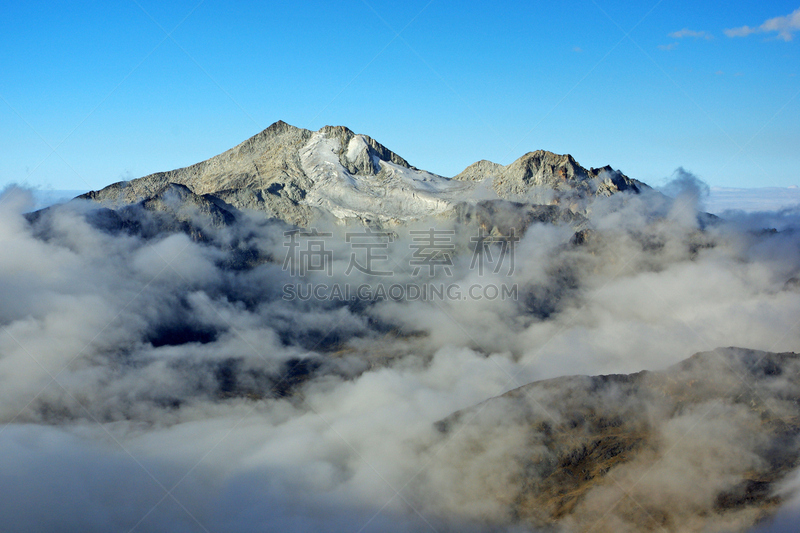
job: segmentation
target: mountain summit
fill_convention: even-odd
[[[254,210],[299,226],[307,226],[322,215],[340,220],[391,226],[426,217],[453,214],[458,206],[486,199],[487,194],[497,200],[511,200],[537,204],[561,204],[576,212],[581,209],[579,200],[626,191],[639,192],[645,185],[609,168],[585,169],[570,156],[540,150],[526,154],[507,166],[485,161],[476,162],[452,179],[415,168],[404,159],[367,135],[357,134],[344,126],[326,126],[314,132],[279,121],[236,147],[202,162],[183,168],[116,183],[78,197],[99,202],[109,207],[147,201],[176,184],[185,187],[193,203],[211,202],[228,211]]]

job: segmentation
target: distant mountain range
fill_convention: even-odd
[[[305,226],[321,218],[383,226],[398,225],[429,216],[451,216],[481,200],[501,200],[540,205],[555,205],[575,213],[585,211],[587,201],[596,196],[607,196],[622,191],[638,192],[647,186],[609,167],[585,169],[569,155],[560,155],[540,150],[528,153],[506,166],[481,160],[450,179],[413,167],[404,159],[368,136],[355,133],[343,126],[327,126],[316,132],[295,127],[280,121],[230,150],[192,166],[112,184],[100,190],[82,194],[79,198],[96,201],[111,209],[138,203],[149,209],[163,209],[173,196],[182,205],[193,205],[222,219],[244,210],[257,211],[294,225]]]

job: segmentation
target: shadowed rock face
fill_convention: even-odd
[[[196,241],[208,241],[209,230],[218,229],[233,224],[236,219],[230,207],[213,195],[197,195],[185,186],[169,182],[156,192],[142,200],[128,204],[110,203],[112,208],[89,209],[85,213],[86,220],[94,227],[113,234],[122,233],[135,234],[148,238],[164,233],[183,232]],[[45,236],[50,232],[49,222],[53,207],[26,215],[28,219],[36,228],[40,235]],[[93,199],[98,193],[94,191],[80,197],[86,199]]]
[[[780,503],[775,484],[798,464],[800,425],[800,356],[793,353],[772,353],[729,348],[698,354],[667,370],[623,375],[565,377],[526,385],[472,408],[460,411],[437,423],[442,442],[449,441],[454,457],[471,450],[475,463],[489,461],[498,477],[484,481],[485,497],[501,501],[507,510],[506,520],[543,526],[559,524],[575,530],[612,531],[743,531],[767,515]],[[469,476],[469,463],[450,466],[464,469],[464,477]]]
[[[456,205],[456,222],[467,225],[476,225],[484,230],[487,235],[508,236],[513,234],[519,237],[532,223],[557,224],[566,224],[577,227],[582,226],[587,220],[579,213],[553,205],[528,204],[503,200],[484,200],[473,204],[465,202]]]
[[[140,204],[146,209],[168,190],[183,187],[182,197],[197,206],[201,198],[233,214],[242,210],[257,211],[290,224],[306,227],[321,217],[376,226],[392,226],[431,216],[450,218],[459,213],[460,205],[478,202],[479,183],[487,180],[498,200],[512,200],[532,204],[554,204],[574,212],[585,212],[587,199],[624,191],[638,192],[645,186],[609,168],[586,170],[569,155],[559,155],[541,150],[529,153],[506,167],[482,160],[451,179],[417,169],[401,157],[366,135],[356,134],[343,126],[327,126],[316,132],[294,127],[280,121],[241,144],[221,154],[191,166],[114,184],[77,197],[96,202],[115,210],[127,204]]]

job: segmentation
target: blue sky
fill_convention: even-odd
[[[14,182],[47,189],[95,189],[116,181],[188,165],[220,153],[278,120],[315,130],[327,124],[339,124],[372,136],[419,167],[450,177],[480,158],[505,164],[536,148],[571,154],[584,166],[612,165],[629,175],[658,186],[680,165],[714,186],[748,187],[800,185],[800,11],[800,1],[699,3],[667,1],[480,2],[441,0],[311,2],[127,1],[112,2],[3,2],[0,28],[0,186]]]

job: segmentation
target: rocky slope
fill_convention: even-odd
[[[412,167],[408,162],[373,139],[340,126],[327,126],[316,132],[294,127],[280,121],[232,149],[195,165],[110,185],[99,191],[92,191],[78,198],[96,201],[111,209],[117,209],[122,205],[146,202],[176,185],[185,187],[186,191],[231,213],[244,210],[254,210],[294,225],[307,226],[320,217],[383,226],[396,225],[431,216],[451,217],[466,205],[479,201],[477,189],[494,191],[497,200],[508,200],[538,205],[558,205],[575,213],[585,211],[587,198],[625,191],[639,192],[645,185],[609,168],[586,170],[570,156],[541,151],[528,153],[506,167],[482,160],[451,179]]]
[[[667,370],[624,375],[565,377],[526,385],[475,407],[456,413],[437,424],[443,442],[448,441],[452,457],[470,457],[469,462],[449,465],[474,492],[457,495],[468,499],[477,493],[501,503],[507,520],[541,526],[563,525],[570,531],[744,531],[773,511],[782,499],[776,494],[777,483],[798,464],[797,438],[800,434],[800,356],[793,353],[772,353],[730,348],[698,354]],[[481,479],[473,469],[477,465],[495,475]],[[483,491],[474,491],[476,479],[483,485]]]
[[[511,199],[528,195],[532,191],[541,193],[545,191],[571,192],[573,196],[590,196],[595,195],[608,196],[617,192],[628,191],[639,192],[643,184],[624,175],[608,166],[598,169],[592,168],[587,170],[578,164],[571,155],[559,155],[541,149],[526,154],[507,166],[501,165],[483,160],[471,165],[453,179],[465,181],[482,181],[490,178],[492,187],[500,198]]]

